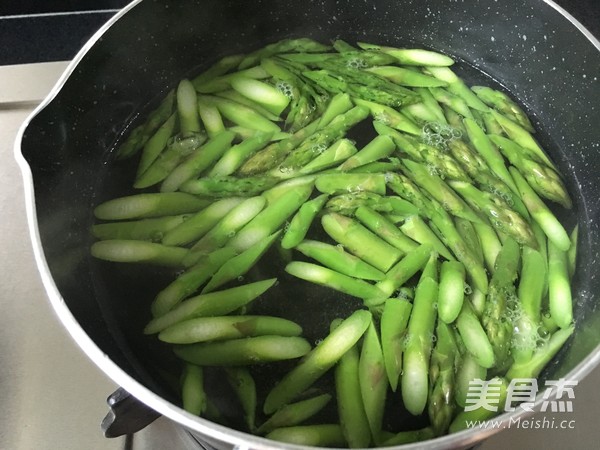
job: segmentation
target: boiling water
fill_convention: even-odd
[[[177,275],[177,271],[147,266],[116,264],[93,260],[92,265],[94,284],[104,315],[99,321],[104,320],[129,361],[132,375],[159,394],[175,403],[179,403],[179,380],[182,364],[173,355],[169,345],[162,343],[154,336],[145,336],[142,330],[151,318],[150,305],[157,293],[170,283]],[[220,289],[277,276],[278,283],[248,307],[246,312],[250,314],[264,314],[282,317],[295,321],[303,327],[303,336],[313,344],[319,342],[328,334],[331,321],[336,318],[344,318],[363,305],[361,301],[341,293],[300,280],[287,274],[283,269],[289,260],[307,260],[301,253],[284,251],[276,243],[252,271],[244,276],[242,281],[234,281]],[[97,203],[113,198],[143,192],[134,190],[131,186],[135,176],[137,160],[116,161],[110,157],[98,175],[97,192]],[[224,378],[221,369],[207,368],[205,373],[208,395],[220,409],[227,425],[243,429],[239,406]],[[394,431],[420,428],[428,423],[426,413],[421,417],[414,417],[404,410],[398,395],[389,394],[384,429]],[[257,382],[259,405],[278,380],[296,364],[289,361],[253,367],[252,372]],[[503,87],[490,76],[469,65],[459,62],[452,68],[470,85],[485,85],[498,89]],[[370,121],[366,120],[347,133],[359,149],[376,136]],[[536,136],[545,149],[552,154],[560,151],[538,125],[534,115],[523,105],[538,130]],[[332,401],[324,411],[313,419],[317,423],[337,422],[336,401]],[[314,391],[334,392],[332,370],[314,385]],[[317,219],[308,234],[309,239],[328,241]],[[452,130],[427,130],[430,135],[451,137]],[[571,213],[562,221],[571,229],[578,214]],[[140,121],[161,99],[157,99],[138,115]],[[261,422],[259,406],[257,424]],[[144,192],[156,192],[150,188]]]

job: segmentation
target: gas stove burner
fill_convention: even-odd
[[[205,442],[201,440],[196,436],[191,433],[186,431],[186,432],[195,443],[197,443],[198,447],[205,450],[216,450],[216,448]]]

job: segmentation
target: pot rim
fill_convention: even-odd
[[[276,450],[299,450],[307,447],[274,441],[220,425],[189,413],[164,399],[143,385],[128,374],[105,354],[88,335],[73,315],[59,291],[53,279],[44,254],[37,221],[33,178],[30,166],[22,154],[21,147],[24,134],[30,123],[58,94],[84,57],[104,34],[119,20],[144,0],[133,0],[110,19],[90,38],[72,60],[48,95],[26,119],[19,129],[14,145],[14,156],[21,170],[24,183],[26,214],[36,264],[46,291],[53,308],[59,319],[77,344],[83,351],[105,374],[135,397],[151,408],[189,430],[232,445],[237,449]],[[420,449],[425,445],[430,449],[466,448],[475,444],[508,427],[513,422],[535,414],[524,410],[501,414],[492,419],[500,426],[484,428],[475,427],[423,442],[391,447],[406,450]],[[567,374],[566,379],[580,381],[600,363],[600,343],[571,371]],[[584,35],[600,53],[600,41],[582,24],[563,8],[551,0],[540,0],[560,14]],[[540,411],[542,398],[538,395],[533,410]]]

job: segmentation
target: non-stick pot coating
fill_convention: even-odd
[[[472,81],[490,84],[500,83],[522,103],[540,130],[537,136],[559,167],[575,200],[574,213],[562,214],[569,225],[580,223],[579,261],[574,283],[576,334],[542,375],[553,380],[570,372],[595,350],[600,341],[600,313],[595,306],[599,283],[594,274],[600,243],[598,235],[600,167],[599,84],[600,52],[583,33],[542,0],[508,1],[483,0],[449,2],[445,0],[361,1],[352,0],[303,2],[258,0],[250,2],[223,0],[186,0],[168,1],[144,0],[119,19],[84,56],[55,98],[32,120],[23,137],[22,152],[32,169],[40,237],[51,275],[75,318],[103,352],[135,379],[171,401],[176,401],[176,374],[169,351],[140,333],[149,316],[149,303],[160,288],[168,283],[172,273],[145,267],[125,267],[94,261],[89,255],[93,206],[108,198],[132,192],[130,186],[135,163],[113,163],[110,153],[124,131],[124,124],[136,123],[137,117],[178,82],[225,55],[252,50],[286,37],[310,37],[323,42],[338,38],[399,46],[425,47],[447,53],[462,61],[456,70]],[[309,320],[303,319],[308,337],[315,340],[325,330],[329,319],[350,310],[352,306],[325,290],[308,291],[303,287],[279,283],[278,300],[270,305],[283,311],[308,311]]]

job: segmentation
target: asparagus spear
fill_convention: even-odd
[[[138,165],[137,174],[138,177],[142,175],[152,164],[166,147],[175,130],[177,122],[177,115],[174,113],[164,122],[146,143],[143,147],[142,154]]]
[[[370,280],[380,280],[384,278],[385,274],[357,257],[348,253],[342,248],[316,241],[308,240],[304,240],[294,248],[307,256],[316,260],[327,267],[342,274],[355,278]]]
[[[421,128],[410,119],[393,108],[373,101],[369,101],[362,99],[354,99],[354,103],[360,106],[367,108],[374,120],[392,128],[393,129],[402,131],[417,136],[421,135]]]
[[[324,229],[335,241],[347,248],[349,252],[355,255],[374,267],[386,273],[401,256],[403,254],[397,249],[386,242],[352,219],[336,213],[327,213],[322,218],[321,222]]]
[[[214,96],[205,96],[203,100],[212,102],[217,107],[219,111],[225,118],[238,125],[265,132],[271,132],[275,133],[281,131],[279,126],[270,120],[266,118],[254,109],[231,100],[222,97]]]
[[[405,175],[428,192],[433,198],[442,204],[445,209],[454,215],[476,223],[482,222],[476,212],[471,209],[444,181],[438,176],[429,172],[423,165],[414,162],[407,159],[402,159],[405,167],[403,171]]]
[[[494,272],[491,279],[489,292],[483,315],[482,322],[494,351],[496,367],[503,367],[507,360],[513,331],[513,325],[508,315],[509,309],[513,307],[512,303],[516,297],[514,282],[517,278],[521,252],[518,243],[508,237],[496,259]]]
[[[387,271],[384,279],[377,283],[376,287],[384,293],[384,296],[371,298],[367,303],[367,306],[376,306],[384,302],[386,298],[393,294],[393,292],[399,288],[414,275],[423,268],[427,261],[438,254],[433,253],[430,245],[423,244],[410,252],[401,260]]]
[[[426,72],[434,76],[434,77],[447,83],[447,88],[449,91],[463,99],[469,107],[475,110],[485,112],[489,110],[488,106],[478,98],[456,74],[450,69],[446,67],[426,67]]]
[[[194,153],[206,140],[206,135],[202,132],[195,132],[187,135],[179,134],[170,139],[166,148],[143,173],[139,174],[134,184],[134,188],[139,189],[150,187],[162,181],[169,176],[174,169],[187,157]]]
[[[436,123],[443,124],[449,124],[445,116],[443,109],[427,88],[415,88],[414,90],[418,93],[421,99],[422,103],[428,107],[430,111],[434,113],[436,117]]]
[[[117,222],[98,224],[92,225],[92,234],[97,238],[102,240],[113,239],[138,240],[146,240],[155,242],[159,242],[169,231],[177,227],[188,220],[192,216],[188,214],[169,216],[133,221]]]
[[[534,129],[526,114],[523,111],[509,96],[504,93],[485,86],[472,86],[471,89],[482,102],[495,109],[523,127],[528,131],[533,133]]]
[[[205,177],[185,182],[179,187],[181,191],[196,195],[216,198],[234,196],[247,197],[259,195],[278,184],[280,180],[276,178],[267,176],[259,176],[240,178],[228,176],[222,177]]]
[[[573,310],[571,289],[568,271],[567,252],[559,249],[552,241],[548,241],[548,269],[549,291],[549,302],[551,317],[561,329],[565,329],[572,325],[573,318]]]
[[[256,79],[264,79],[269,77],[269,74],[260,66],[255,66],[250,68],[211,78],[206,80],[201,83],[195,82],[194,86],[197,91],[202,94],[217,94],[230,89],[231,87],[231,81],[239,77],[242,77]]]
[[[475,230],[479,238],[481,245],[484,258],[487,267],[490,272],[494,270],[496,258],[502,247],[501,243],[494,229],[490,225],[484,224],[474,224]]]
[[[572,325],[565,328],[560,329],[553,334],[546,344],[535,351],[531,359],[523,362],[517,362],[511,366],[506,374],[507,378],[512,380],[518,378],[537,378],[543,369],[562,347],[574,331],[574,326]]]
[[[278,199],[269,204],[243,227],[231,240],[229,245],[241,252],[278,230],[293,213],[301,207],[304,202],[309,198],[312,191],[312,185],[305,185],[287,191]]]
[[[271,85],[261,81],[249,78],[237,77],[231,80],[232,88],[249,99],[261,105],[273,114],[279,115],[285,110],[291,100],[284,94]]]
[[[571,233],[570,237],[571,241],[571,245],[567,253],[567,257],[569,276],[572,279],[575,273],[577,258],[577,254],[578,240],[579,228],[577,224]]]
[[[364,310],[357,310],[346,319],[334,330],[293,369],[285,375],[283,379],[269,392],[264,404],[264,413],[270,414],[291,401],[323,375],[326,371],[333,367],[348,350],[353,347],[364,333],[371,322],[371,314]]]
[[[409,155],[411,159],[426,164],[431,172],[438,173],[441,177],[455,180],[466,181],[470,181],[470,178],[454,158],[441,150],[435,147],[418,141],[412,137],[401,133],[381,123],[376,122],[374,126],[378,133],[391,137],[399,150]]]
[[[331,98],[318,123],[318,128],[324,128],[329,124],[338,116],[345,113],[351,109],[355,105],[353,105],[349,95],[346,93],[338,93]]]
[[[265,437],[268,439],[304,446],[327,447],[344,447],[346,443],[341,427],[337,424],[322,424],[318,425],[311,425],[279,428],[272,431]]]
[[[270,432],[278,428],[295,426],[302,423],[322,410],[330,401],[332,397],[330,394],[323,394],[318,396],[286,405],[277,411],[265,422],[257,429],[257,433],[261,434]]]
[[[245,315],[241,316],[200,317],[183,321],[169,327],[160,332],[158,336],[161,341],[174,344],[191,344],[203,342],[217,341],[269,335],[280,336],[299,336],[302,332],[302,328],[294,322],[281,318],[268,316],[252,316]]]
[[[400,107],[404,105],[414,103],[417,99],[416,95],[408,89],[393,83],[385,79],[364,71],[358,72],[356,70],[337,65],[332,66],[328,64],[327,69],[308,71],[304,71],[303,75],[323,89],[332,93],[349,93],[353,98],[373,102],[390,107]]]
[[[279,361],[299,358],[307,354],[311,348],[310,344],[303,338],[299,337],[259,336],[217,342],[193,344],[182,346],[175,346],[174,351],[177,356],[185,361],[202,366],[240,366],[258,364],[274,361]]]
[[[510,162],[520,172],[537,194],[545,198],[559,203],[566,208],[572,208],[572,202],[560,177],[556,171],[552,168],[543,163],[529,157],[527,153],[517,144],[510,140],[498,135],[493,135],[489,137],[500,149],[504,155]]]
[[[211,202],[186,193],[149,193],[129,196],[109,200],[97,206],[94,210],[94,214],[98,219],[105,220],[123,220],[147,218],[159,217],[178,214],[193,213],[199,211]]]
[[[238,367],[227,367],[225,371],[227,379],[236,394],[237,397],[244,412],[244,417],[246,425],[249,431],[254,432],[255,430],[255,421],[257,401],[256,384],[251,374],[246,368]]]
[[[231,89],[213,94],[218,97],[222,97],[226,99],[230,100],[250,108],[266,118],[274,122],[277,122],[281,120],[280,116],[271,112],[267,109],[258,103],[244,96],[235,90]],[[242,127],[236,124],[236,127],[244,128],[245,130],[249,130],[253,132],[258,132],[252,128]],[[283,90],[276,88],[279,90],[283,93]],[[275,135],[280,135],[280,133],[276,133]],[[216,106],[213,102],[213,106],[216,107]],[[203,98],[206,100],[206,97]]]
[[[315,181],[315,186],[319,191],[327,194],[362,192],[366,191],[381,195],[385,195],[386,187],[385,175],[380,173],[373,174],[355,173],[327,173],[329,174],[318,175]]]
[[[441,265],[439,285],[440,290],[438,298],[438,314],[440,319],[444,322],[448,324],[452,323],[458,316],[461,310],[464,298],[465,284],[465,270],[463,264],[457,261],[444,261]]]
[[[453,420],[449,428],[450,433],[455,433],[468,428],[474,423],[482,423],[495,416],[498,412],[482,406],[473,410],[460,412]],[[504,405],[506,401],[508,388],[508,384],[505,379],[499,377],[495,377],[488,381],[493,386],[497,386],[497,389],[490,389],[489,398],[485,404],[491,404]]]
[[[420,244],[429,244],[439,254],[448,260],[455,260],[453,255],[439,239],[436,235],[418,215],[411,215],[405,220],[403,225],[400,228],[404,234]]]
[[[487,293],[488,281],[485,270],[460,236],[450,216],[437,202],[427,199],[419,190],[419,189],[403,176],[395,174],[389,178],[388,186],[402,197],[418,207],[431,221],[432,225],[436,226],[440,232],[446,245],[454,254],[458,260],[464,264],[466,270],[469,275],[474,286],[484,293]]]
[[[455,370],[458,351],[453,329],[442,321],[438,321],[436,329],[436,344],[432,352],[430,367],[430,381],[431,389],[428,402],[428,415],[433,428],[438,436],[446,433],[454,415],[454,410]]]
[[[212,228],[232,209],[241,203],[244,199],[237,197],[230,197],[230,198],[219,200],[203,209],[175,227],[166,232],[162,238],[163,245],[184,245],[200,238]]]
[[[290,179],[283,182],[280,182],[271,188],[263,192],[261,195],[267,200],[267,204],[271,205],[276,202],[291,190],[298,189],[303,189],[308,186],[313,187],[314,185],[314,181],[316,177],[312,175],[304,176]]]
[[[467,118],[473,118],[473,114],[467,103],[460,97],[450,92],[443,88],[437,87],[435,88],[429,88],[430,91],[435,100],[440,104],[447,106],[451,110],[462,117]]]
[[[412,308],[412,304],[408,300],[391,298],[386,300],[381,317],[381,343],[386,372],[391,389],[395,392],[399,381],[402,370],[402,356],[407,326]]]
[[[474,147],[485,161],[496,176],[502,180],[513,192],[517,192],[516,186],[505,165],[501,154],[485,133],[476,122],[475,120],[467,118],[463,120],[469,138]]]
[[[217,135],[225,130],[225,126],[221,115],[217,107],[209,100],[205,97],[201,97],[198,101],[198,110],[200,115],[200,119],[204,127],[209,138],[213,138]]]
[[[363,42],[358,42],[357,45],[361,48],[367,50],[377,50],[392,56],[397,59],[400,64],[411,66],[411,65],[422,66],[450,66],[455,62],[449,57],[440,53],[429,50],[417,49],[396,48],[365,43]]]
[[[193,266],[188,269],[162,290],[157,295],[151,305],[151,310],[154,317],[162,316],[179,304],[184,298],[192,294],[218,270],[224,263],[235,255],[235,251],[229,247],[224,247],[204,256]]]
[[[402,397],[406,409],[413,415],[420,415],[426,407],[429,391],[429,361],[432,345],[432,338],[434,331],[436,316],[436,307],[438,292],[437,255],[432,255],[420,279],[415,292],[414,304],[408,326],[408,333],[403,358],[403,374],[401,379]]]
[[[294,276],[314,283],[334,289],[361,299],[378,298],[383,297],[383,293],[376,287],[364,281],[350,277],[318,265],[297,261],[293,261],[286,266],[285,271]]]
[[[484,263],[484,255],[482,245],[474,224],[471,222],[461,218],[455,218],[455,222],[457,230],[469,248],[477,258],[480,263]]]
[[[427,126],[429,124],[437,123],[437,116],[435,112],[431,110],[428,106],[422,103],[415,103],[408,105],[401,108],[401,112],[411,119],[411,120],[419,125],[423,126]]]
[[[360,167],[391,155],[395,149],[393,141],[389,138],[385,136],[379,136],[375,138],[359,151],[341,164],[337,170],[346,171]]]
[[[448,86],[446,82],[424,74],[411,69],[394,66],[377,66],[365,69],[365,70],[387,79],[399,85],[411,87],[441,87]]]
[[[187,299],[165,314],[155,318],[150,321],[144,330],[144,334],[155,334],[177,323],[191,318],[224,315],[230,313],[247,304],[262,294],[267,290],[275,283],[276,279],[269,279],[225,290],[201,295]]]
[[[283,248],[288,249],[295,247],[302,242],[305,237],[308,230],[317,214],[320,212],[328,198],[327,194],[323,194],[303,204],[287,226],[281,244]]]
[[[364,335],[359,362],[358,374],[360,387],[364,408],[372,435],[373,442],[377,443],[381,442],[381,433],[388,382],[385,372],[384,358],[377,330],[372,321]]]
[[[520,362],[530,359],[539,339],[538,327],[541,323],[541,306],[545,284],[547,280],[546,260],[541,253],[528,247],[523,247],[522,254],[522,268],[518,287],[519,309],[519,315],[516,321],[512,345],[512,354],[515,361]]]
[[[556,168],[545,152],[527,130],[517,124],[496,111],[491,110],[492,114],[509,138],[514,141],[523,148],[536,155],[548,166],[556,171]]]
[[[397,227],[384,216],[366,206],[361,206],[355,210],[356,217],[368,228],[388,243],[404,253],[407,253],[417,248],[417,244],[409,238]]]
[[[348,49],[337,54],[333,53],[318,53],[308,54],[304,53],[286,54],[279,55],[279,57],[293,63],[302,64],[308,67],[325,68],[339,68],[361,69],[382,64],[388,64],[394,62],[394,58],[379,52],[362,51],[348,48]]]
[[[300,169],[312,160],[319,155],[319,149],[325,150],[330,145],[344,136],[349,129],[364,119],[368,113],[367,109],[357,106],[342,115],[337,116],[334,120],[325,127],[311,135],[295,148],[291,150],[287,156],[276,169],[272,169],[270,173],[274,176],[288,176],[293,175],[295,171]]]
[[[395,206],[393,199],[386,197],[367,191],[355,192],[346,194],[342,194],[331,197],[325,206],[325,209],[348,216],[354,216],[357,209],[362,206],[368,207],[376,211],[387,213],[391,213],[395,212]],[[415,207],[414,213],[418,212]]]
[[[322,44],[311,39],[305,38],[299,38],[295,39],[285,39],[268,45],[245,56],[239,64],[239,68],[243,69],[254,66],[256,64],[262,59],[281,53],[290,52],[323,52],[329,50],[330,47]]]
[[[146,122],[138,126],[132,130],[127,138],[119,147],[116,152],[116,159],[125,159],[131,157],[147,144],[148,140],[152,137],[158,128],[172,115],[174,107],[175,91],[170,91],[155,110],[150,113]]]
[[[170,267],[180,267],[188,250],[178,247],[172,247],[146,241],[130,240],[111,239],[95,242],[91,247],[90,252],[94,257],[108,261],[132,263],[144,263],[153,264]]]
[[[182,396],[182,405],[185,410],[195,415],[201,415],[206,409],[206,395],[204,389],[204,381],[203,370],[202,368],[192,364],[186,364],[183,371],[182,378],[182,384],[181,388]]]
[[[261,258],[269,249],[280,234],[279,230],[263,240],[256,243],[224,263],[211,278],[203,289],[201,293],[207,293],[213,291],[218,287],[228,282],[244,276],[248,271],[252,269]]]
[[[549,209],[537,195],[521,174],[514,168],[514,167],[510,167],[510,171],[516,183],[522,198],[534,221],[538,223],[551,242],[559,249],[563,251],[567,251],[571,244],[568,234],[564,228]]]
[[[509,235],[519,243],[533,248],[537,248],[537,241],[528,223],[523,217],[513,210],[504,202],[488,193],[482,192],[472,185],[464,182],[455,181],[451,181],[447,183],[464,198],[466,202],[470,204],[487,216],[494,228],[500,232]]]
[[[162,192],[173,192],[177,190],[187,181],[199,175],[220,159],[223,155],[231,146],[234,137],[234,133],[230,131],[223,131],[211,139],[204,145],[200,147],[196,150],[171,172],[164,180],[160,188]]]
[[[257,152],[242,164],[237,173],[242,176],[248,176],[268,171],[278,166],[281,162],[291,151],[316,132],[319,126],[319,120],[316,120],[297,131],[289,138],[283,140],[272,144]]]
[[[469,388],[473,380],[487,380],[487,369],[481,366],[470,352],[462,350],[458,356],[459,360],[458,362],[455,383],[455,402],[463,409],[467,404],[467,399],[470,388]],[[460,348],[464,343],[459,339],[457,339],[457,346]]]
[[[273,136],[273,133],[267,133],[258,131],[253,137],[246,139],[239,144],[233,146],[228,149],[208,173],[208,177],[218,177],[227,176],[233,174],[252,154],[261,149],[270,141]]]
[[[308,174],[318,172],[344,162],[358,151],[351,140],[343,138],[337,141],[330,146],[299,170],[300,174]]]
[[[262,211],[267,201],[262,196],[257,196],[245,200],[234,207],[213,227],[196,242],[189,252],[184,261],[187,266],[194,264],[203,255],[211,252],[223,246],[231,240],[241,228],[248,223]],[[241,251],[236,247],[229,245],[237,251]]]
[[[340,422],[344,436],[350,448],[367,448],[371,441],[371,433],[363,402],[359,379],[359,353],[356,345],[350,348],[340,359],[335,368],[335,385],[337,397],[338,411]]]
[[[491,368],[495,362],[494,350],[478,318],[475,313],[469,300],[467,298],[464,302],[456,323],[458,331],[467,350],[471,354],[478,365],[484,368]]]
[[[455,139],[448,143],[448,147],[451,153],[463,168],[478,184],[481,189],[488,192],[500,200],[504,201],[513,209],[526,219],[528,218],[528,212],[517,192],[513,190],[493,173],[489,166],[479,154],[463,141],[459,139]]]

